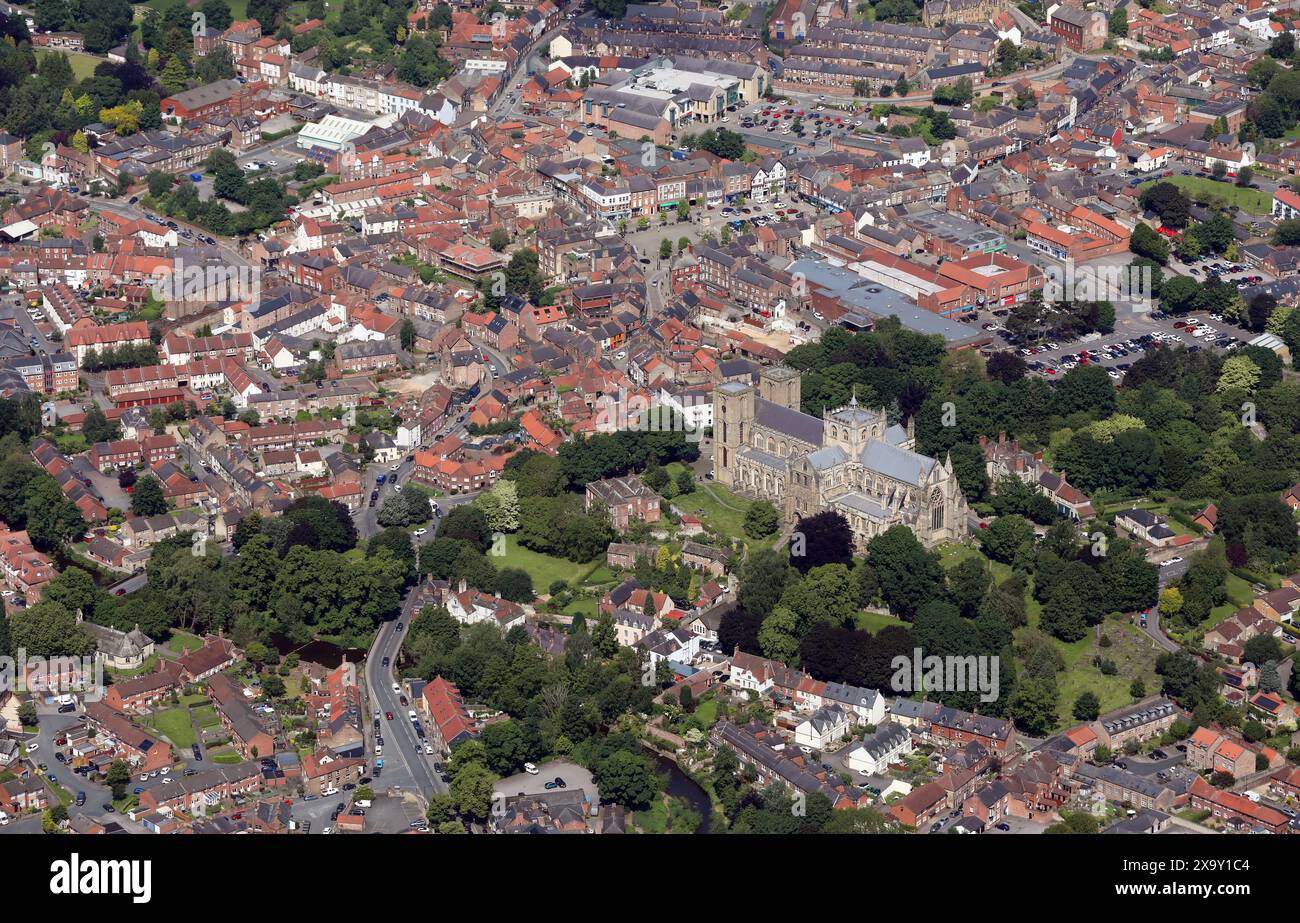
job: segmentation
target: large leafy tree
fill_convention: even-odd
[[[742,569],[738,600],[740,606],[744,611],[761,619],[770,614],[782,596],[791,578],[791,570],[783,555],[769,548],[753,551]]]
[[[791,536],[791,564],[802,573],[807,573],[815,568],[834,563],[851,564],[853,559],[853,535],[847,520],[837,512],[828,510],[817,514],[799,519]]]
[[[133,492],[131,498],[131,512],[137,516],[155,516],[167,512],[167,502],[161,485],[157,478],[150,474],[137,480],[132,488]]]
[[[909,620],[923,604],[940,593],[943,585],[943,573],[937,559],[926,550],[907,526],[894,526],[872,539],[868,547],[868,561],[879,577],[883,596],[890,610]]]

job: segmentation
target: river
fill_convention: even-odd
[[[667,791],[669,795],[683,799],[700,818],[701,822],[695,833],[706,834],[710,832],[712,813],[712,804],[708,795],[701,787],[682,771],[674,761],[661,753],[655,753],[655,759],[658,770],[667,774],[668,778]]]

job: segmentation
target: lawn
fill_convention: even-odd
[[[209,705],[205,705],[194,710],[193,715],[199,726],[204,729],[214,727],[220,724],[220,719],[214,706]]]
[[[582,584],[585,586],[598,586],[604,584],[609,584],[615,582],[616,576],[607,564],[602,563],[583,579]]]
[[[888,626],[907,625],[904,621],[892,615],[864,611],[860,611],[854,616],[855,627],[873,634]]]
[[[1141,184],[1138,188],[1142,190],[1157,182],[1169,182],[1179,187],[1195,200],[1202,201],[1212,197],[1224,198],[1230,205],[1236,205],[1244,211],[1257,215],[1266,215],[1272,212],[1272,197],[1261,190],[1237,187],[1231,181],[1217,182],[1209,177],[1180,175],[1159,180],[1154,180]]]
[[[718,716],[719,706],[716,698],[711,697],[700,700],[694,712],[694,716],[699,719],[706,728],[711,728],[716,723]]]
[[[1250,606],[1254,598],[1254,590],[1249,582],[1235,574],[1230,573],[1225,582],[1227,593],[1227,603],[1214,607],[1205,621],[1200,624],[1200,631],[1207,631],[1229,618],[1240,609]]]
[[[1159,680],[1153,669],[1158,654],[1149,638],[1127,620],[1107,620],[1101,624],[1102,632],[1111,639],[1111,647],[1101,647],[1094,627],[1084,639],[1068,643],[1053,639],[1066,666],[1056,677],[1060,697],[1058,711],[1061,727],[1075,723],[1072,713],[1075,700],[1085,691],[1090,690],[1099,698],[1103,712],[1132,703],[1129,691],[1132,680],[1141,677],[1149,691],[1159,688]],[[966,544],[947,544],[938,549],[942,566],[947,569],[972,556],[984,557],[978,549]],[[1033,599],[1032,578],[1026,591],[1026,607],[1028,627],[1037,627],[1043,605]],[[1113,661],[1118,669],[1114,675],[1106,675],[1092,661],[1098,656]],[[1010,565],[992,562],[991,569],[996,580],[1001,581],[1011,575]],[[1016,634],[1021,634],[1027,629],[1018,629]]]
[[[182,654],[190,651],[199,649],[203,644],[202,639],[194,635],[181,631],[174,631],[170,639],[166,642],[166,646],[171,650]]]
[[[156,713],[147,718],[146,722],[164,736],[176,746],[182,748],[189,748],[196,742],[196,738],[187,708],[180,707]]]
[[[1148,692],[1159,689],[1160,681],[1154,669],[1158,653],[1149,637],[1127,621],[1107,619],[1100,627],[1103,633],[1112,640],[1111,647],[1100,647],[1094,627],[1081,641],[1068,643],[1053,639],[1063,658],[1066,667],[1056,675],[1059,697],[1058,713],[1061,728],[1076,723],[1072,713],[1075,700],[1085,691],[1092,691],[1099,700],[1102,713],[1131,704],[1130,686],[1133,678],[1141,678]],[[1097,656],[1113,661],[1117,667],[1115,675],[1105,675],[1092,661]],[[1036,612],[1030,616],[1030,626],[1036,626],[1038,619]]]
[[[596,618],[598,614],[599,600],[593,597],[584,597],[573,600],[570,604],[564,608],[563,612],[565,615],[574,616],[581,614],[588,620]]]
[[[505,554],[501,556],[492,555],[491,560],[498,570],[510,567],[522,569],[532,577],[535,592],[545,593],[554,581],[572,582],[581,578],[591,567],[590,563],[577,563],[561,558],[535,552],[519,545],[516,536],[512,534],[505,537]]]
[[[225,765],[236,765],[244,761],[239,753],[228,749],[210,755],[210,759],[215,763]]]
[[[96,66],[107,60],[92,55],[76,52],[64,52],[68,57],[74,76],[78,81],[93,77]],[[42,57],[51,52],[38,49],[35,53],[39,62]]]
[[[692,493],[673,497],[671,502],[681,511],[698,515],[710,529],[719,534],[742,539],[750,550],[757,547],[770,547],[776,539],[776,533],[753,540],[746,536],[742,525],[751,501],[737,496],[725,487],[714,482],[701,480],[696,482],[696,488]],[[681,466],[674,462],[664,469],[674,476]]]
[[[1237,608],[1243,608],[1252,605],[1254,598],[1254,590],[1248,581],[1236,575],[1229,573],[1225,582],[1228,602],[1233,604]]]

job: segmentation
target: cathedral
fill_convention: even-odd
[[[741,494],[770,500],[782,513],[785,523],[830,509],[840,513],[850,524],[859,553],[874,536],[897,524],[907,525],[927,547],[962,538],[966,532],[968,507],[948,459],[944,462],[916,453],[913,426],[889,425],[884,411],[859,406],[855,396],[847,406],[823,413],[822,419],[800,412],[801,380],[799,372],[779,365],[761,369],[757,391],[748,380],[727,380],[716,386],[714,394],[714,479]]]

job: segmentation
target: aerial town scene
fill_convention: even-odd
[[[515,0],[39,0],[0,8],[0,835],[1004,834],[1283,835],[1300,831],[1300,160],[1300,0]]]

